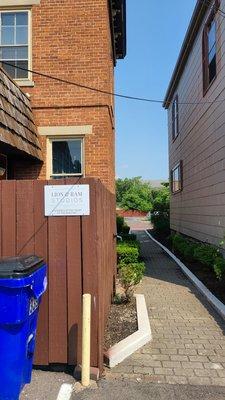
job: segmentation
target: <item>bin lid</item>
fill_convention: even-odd
[[[17,278],[29,275],[31,273],[41,266],[43,265],[43,263],[44,259],[35,255],[27,255],[29,256],[8,257],[4,258],[0,258],[0,279],[3,278]]]

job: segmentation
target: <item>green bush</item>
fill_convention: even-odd
[[[161,188],[152,190],[152,213],[157,212],[169,214],[170,210],[170,192],[169,183],[163,184],[162,182],[161,186],[162,184]]]
[[[120,266],[119,273],[119,277],[122,285],[124,289],[127,302],[128,300],[129,302],[133,295],[134,286],[138,284],[142,279],[144,274],[145,269],[145,265],[146,264],[138,262],[140,263],[136,263],[122,264]]]
[[[217,278],[218,279],[222,279],[225,274],[225,260],[222,254],[220,249],[212,245],[201,243],[195,242],[184,237],[178,234],[171,235],[173,248],[188,261],[198,261],[202,264],[213,269]]]
[[[121,235],[123,242],[130,242],[128,243],[132,242],[136,242],[136,244],[138,244],[137,240],[137,236],[134,234],[121,234]]]
[[[130,227],[128,225],[124,225],[122,228],[120,233],[122,234],[120,235],[128,235],[130,230]]]
[[[194,255],[195,250],[197,245],[198,244],[194,242],[186,239],[180,235],[176,234],[177,235],[172,235],[172,244],[174,249],[180,254],[188,261],[193,261],[195,260]]]
[[[140,243],[138,241],[134,240],[128,240],[130,241],[123,240],[122,242],[120,241],[118,245],[121,246],[127,246],[125,247],[129,246],[127,247],[137,248],[140,253]]]
[[[125,226],[124,217],[118,216],[117,214],[116,220],[117,228],[117,232],[119,235],[122,231],[124,224]]]
[[[198,261],[199,261],[204,265],[209,266],[207,267],[212,267],[214,263],[215,259],[217,255],[217,249],[213,246],[205,244],[198,244],[195,249],[194,252],[194,258]]]
[[[154,226],[155,231],[160,234],[162,234],[169,235],[170,231],[170,224],[169,215],[166,213],[156,212],[158,213],[153,213],[151,216],[151,221]]]
[[[116,218],[117,230],[117,234],[120,235],[128,235],[130,230],[130,227],[125,223],[124,218],[125,217],[117,216]]]
[[[225,273],[225,260],[223,256],[221,255],[220,255],[215,258],[215,260],[213,266],[214,271],[218,280],[220,280],[224,277]]]
[[[125,242],[121,242],[117,244],[117,254],[118,264],[126,264],[138,262],[139,258],[139,249],[133,241],[133,246],[130,242],[129,244]]]

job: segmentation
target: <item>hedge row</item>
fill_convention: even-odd
[[[178,234],[176,234],[171,236],[172,243],[173,247],[180,255],[184,257],[185,260],[193,262],[193,261],[197,261],[208,267],[213,269],[217,278],[217,279],[221,280],[225,275],[225,260],[222,254],[220,249],[212,245],[201,243],[195,242],[197,241],[190,240]]]

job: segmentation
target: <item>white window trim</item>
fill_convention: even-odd
[[[41,0],[4,0],[4,4],[1,4],[1,1],[0,3],[0,7],[11,7],[26,6],[39,5]]]
[[[172,138],[174,142],[176,139],[179,135],[179,107],[178,96],[177,94],[173,101],[172,106]]]
[[[31,9],[27,8],[20,9],[22,8],[16,9],[17,8],[13,9],[0,9],[0,14],[3,13],[8,13],[27,12],[28,14],[28,69],[32,71],[32,13]],[[25,78],[18,79],[14,79],[15,82],[20,86],[34,86],[34,84],[32,81],[32,73],[28,71],[28,78],[24,79]]]
[[[171,170],[172,186],[171,184],[172,194],[176,194],[181,192],[183,188],[182,185],[183,185],[182,178],[182,172],[183,174],[182,167],[182,161],[179,161]],[[176,170],[178,170],[179,176],[179,189],[174,191],[174,174]]]
[[[83,137],[85,135],[89,135],[93,133],[92,125],[83,125],[79,126],[48,126],[38,127],[38,131],[39,135],[44,136],[59,136],[64,137],[65,135],[74,137],[77,136]]]
[[[72,177],[76,177],[85,176],[85,147],[84,138],[83,136],[71,135],[70,136],[66,135],[61,135],[60,137],[58,136],[53,136],[47,137],[47,166],[46,171],[47,179],[51,179],[53,176]],[[81,173],[75,174],[52,174],[52,142],[56,141],[60,141],[62,140],[81,140]]]

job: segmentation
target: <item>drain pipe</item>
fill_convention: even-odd
[[[82,371],[81,380],[82,386],[87,387],[90,385],[90,345],[91,323],[91,295],[89,294],[84,294],[83,297],[83,306],[82,327]]]

